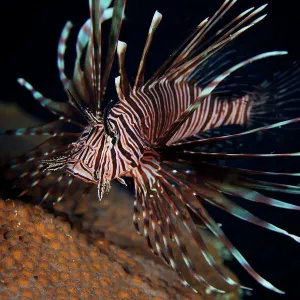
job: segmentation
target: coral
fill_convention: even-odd
[[[182,286],[177,276],[173,271],[150,256],[143,255],[126,250],[122,250],[119,246],[110,244],[107,240],[100,238],[89,241],[87,235],[71,228],[71,224],[61,217],[47,213],[40,207],[18,201],[7,200],[9,201],[0,200],[0,299],[7,299],[135,299],[216,299],[215,295],[207,295],[203,289],[201,294],[196,295],[189,289]],[[236,290],[224,295],[219,295],[217,299],[239,299]]]

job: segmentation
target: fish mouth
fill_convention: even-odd
[[[99,182],[94,178],[93,173],[94,173],[93,170],[86,165],[80,161],[77,161],[73,163],[67,163],[66,166],[66,171],[70,174],[82,180],[87,183],[93,183],[95,184]]]

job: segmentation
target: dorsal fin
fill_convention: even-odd
[[[105,61],[106,61],[101,85],[102,85],[101,95],[101,99],[99,100],[103,101],[111,69],[113,63],[119,36],[126,3],[126,0],[115,0],[114,5],[110,34],[109,39],[108,50]]]
[[[101,57],[102,53],[101,44],[101,19],[102,9],[100,0],[89,0],[90,10],[90,17],[92,26],[90,39],[88,45],[85,68],[90,71],[86,74],[86,80],[89,81],[91,80],[90,85],[90,89],[93,95],[92,99],[91,108],[94,113],[100,109],[100,104],[101,82]]]
[[[89,0],[90,18],[82,27],[78,35],[76,50],[77,55],[74,69],[74,73],[72,83],[73,86],[72,91],[75,96],[83,99],[89,106],[92,113],[98,119],[102,116],[102,104],[111,68],[113,61],[122,21],[124,14],[125,4],[126,0],[116,0],[114,4],[114,8],[108,8],[112,0]],[[109,43],[105,66],[104,69],[102,65],[102,53],[103,51],[101,42],[102,22],[111,18],[112,18],[111,30],[109,39]],[[81,70],[82,55],[85,55],[83,70]]]
[[[145,64],[146,60],[149,50],[153,37],[153,35],[159,24],[162,18],[162,15],[157,11],[156,11],[153,17],[149,30],[146,43],[144,49],[137,74],[135,84],[133,89],[138,88],[144,85],[144,80]]]

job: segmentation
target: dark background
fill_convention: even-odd
[[[71,20],[75,26],[69,42],[67,70],[71,71],[74,54],[76,33],[88,16],[88,1],[54,0],[32,1],[1,1],[0,7],[1,17],[1,92],[1,101],[17,102],[23,109],[44,120],[51,120],[52,116],[38,106],[27,92],[16,84],[17,77],[24,77],[45,95],[57,100],[64,100],[66,97],[60,83],[56,66],[56,52],[59,35],[66,21]],[[223,1],[216,0],[186,0],[182,1],[162,0],[151,1],[127,0],[126,19],[123,24],[121,39],[129,45],[126,61],[129,78],[134,79],[150,23],[156,9],[163,13],[163,20],[155,37],[148,60],[147,74],[151,74],[198,23],[206,17],[211,16]],[[261,287],[235,262],[229,262],[229,266],[236,273],[243,284],[254,289],[251,299],[300,299],[298,290],[300,265],[300,245],[289,239],[227,216],[216,211],[214,215],[219,223],[223,223],[223,228],[233,243],[244,255],[258,272],[276,286],[286,292],[286,296],[278,295]],[[258,64],[258,73],[271,73],[300,59],[300,50],[299,39],[300,21],[297,1],[287,0],[272,0],[266,10],[269,17],[238,39],[235,44],[239,51],[248,56],[271,50],[289,50],[289,56],[284,58],[276,58],[267,64]],[[251,211],[294,234],[300,234],[299,212],[288,211],[257,205]],[[294,131],[293,135],[279,141],[278,148],[289,151],[297,151],[300,145],[298,131]],[[283,171],[285,167],[299,170],[299,159],[266,161],[265,169],[276,166]],[[240,9],[264,4],[266,2],[258,1],[238,1],[236,12]],[[299,197],[279,194],[280,199],[297,203]],[[112,84],[108,92],[108,97],[115,98],[112,79]],[[260,150],[264,151],[266,145],[262,144]]]

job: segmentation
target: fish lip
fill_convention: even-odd
[[[66,168],[66,172],[67,172],[72,175],[82,180],[86,183],[92,183],[96,184],[99,182],[95,180],[92,175],[86,172],[89,176],[87,176],[81,172],[76,170],[75,168],[77,164],[78,161],[71,165],[69,164],[67,164]],[[81,164],[83,164],[82,161]]]

